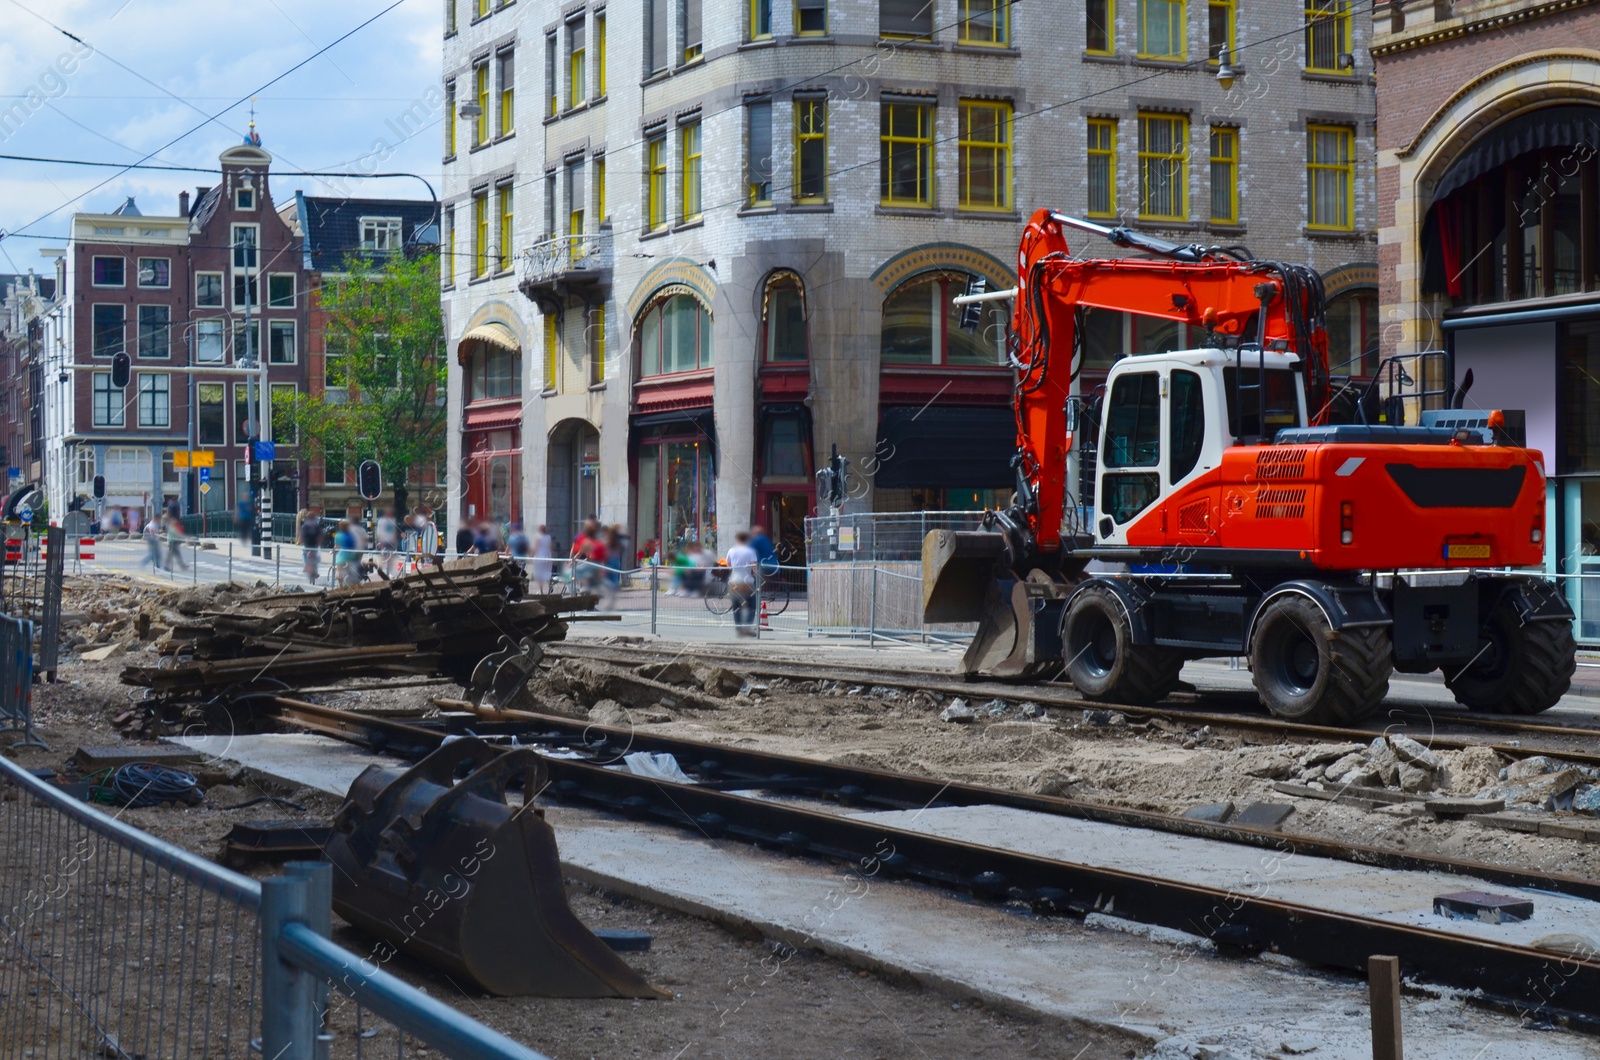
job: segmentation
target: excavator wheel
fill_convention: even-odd
[[[1569,690],[1576,665],[1576,648],[1570,621],[1522,622],[1510,607],[1500,607],[1491,616],[1484,631],[1487,646],[1468,668],[1445,666],[1445,683],[1458,702],[1472,710],[1527,715],[1550,709]]]
[[[1334,630],[1320,607],[1300,595],[1286,595],[1269,602],[1259,617],[1250,657],[1254,684],[1264,705],[1274,716],[1298,722],[1343,726],[1358,722],[1374,712],[1385,697],[1393,668],[1392,647],[1387,631],[1379,626]]]
[[[1076,689],[1087,698],[1136,705],[1147,705],[1163,699],[1178,686],[1183,654],[1168,648],[1133,643],[1132,629],[1122,604],[1109,589],[1089,585],[1074,596],[1062,621],[1062,642],[1066,671]]]

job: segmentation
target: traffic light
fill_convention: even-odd
[[[984,302],[969,302],[961,306],[960,328],[970,333],[976,332],[982,321]],[[987,279],[981,276],[973,276],[968,281],[964,294],[967,298],[987,293]]]
[[[127,353],[118,353],[113,356],[111,367],[111,381],[113,386],[119,389],[126,388],[130,381],[131,375],[131,361]]]
[[[104,499],[106,494],[105,479],[103,475],[95,475],[93,481],[93,497],[97,500]]]
[[[361,462],[358,468],[358,492],[364,499],[374,500],[381,496],[382,488],[381,468],[377,461],[369,459]]]

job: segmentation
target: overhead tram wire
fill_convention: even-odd
[[[141,157],[136,164],[145,162],[195,133],[272,85],[284,79],[402,5],[406,0],[394,0],[390,4],[252,91],[244,94],[233,103],[208,117],[203,121]],[[6,237],[15,234],[26,234],[27,230],[112,182],[118,176],[132,169],[130,165],[83,192],[69,198],[64,202],[24,225],[14,233],[6,233]]]
[[[1089,92],[1013,116],[1013,124],[1107,95],[1118,94],[1130,88],[1176,73],[1200,70],[1210,65],[1208,57],[1160,69],[1114,86]],[[702,115],[701,121],[740,109],[752,101],[770,100],[779,93],[791,91],[805,84],[860,64],[878,59],[882,52],[876,51],[870,54],[748,98],[717,111]],[[1301,25],[1291,30],[1270,36],[1230,49],[1231,56],[1289,38],[1302,36],[1308,27]],[[824,174],[831,184],[832,178],[881,165],[881,160],[875,157],[868,161],[829,170]],[[701,216],[723,210],[743,208],[747,200],[742,194],[739,198],[709,205],[702,209]],[[533,189],[541,185],[545,179],[541,174],[509,185],[515,189]],[[1374,9],[1380,0],[1361,0],[1349,9],[1352,16],[1362,11]],[[608,155],[648,143],[650,138],[640,138],[607,151]],[[958,135],[938,137],[930,141],[930,147],[949,143],[960,139]],[[470,247],[455,252],[452,256],[457,259],[473,260],[475,253]],[[355,178],[380,175],[370,174],[324,173],[320,174],[306,173],[302,175],[341,176]],[[67,164],[117,165],[114,163],[76,163],[70,160],[54,160],[26,158],[31,161],[58,161]],[[55,241],[62,237],[41,237],[20,232],[7,234]],[[794,189],[795,183],[792,179],[787,185],[774,185],[774,191]],[[930,34],[959,25],[959,21],[934,28]],[[1006,8],[1018,6],[1023,0],[1007,0]],[[158,168],[130,165],[123,169],[144,168]],[[372,17],[380,17],[395,5]],[[213,168],[196,171],[215,172]],[[1,159],[15,156],[0,155]],[[185,169],[188,167],[169,167],[175,169]],[[441,246],[440,255],[445,254]]]

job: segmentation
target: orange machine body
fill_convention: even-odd
[[[1287,566],[1312,566],[1327,572],[1466,567],[1536,566],[1542,564],[1545,517],[1545,477],[1538,452],[1510,446],[1340,443],[1235,446],[1224,450],[1220,465],[1173,491],[1126,528],[1129,547],[1176,550],[1179,561],[1190,548],[1197,560],[1213,558],[1210,549],[1227,549],[1254,563],[1270,563],[1276,555]]]

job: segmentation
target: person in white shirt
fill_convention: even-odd
[[[553,540],[545,525],[541,524],[533,542],[533,578],[537,593],[550,593],[553,567]]]
[[[735,545],[728,550],[725,559],[729,569],[729,593],[734,602],[732,612],[737,633],[742,636],[755,636],[758,632],[755,625],[757,604],[756,597],[756,569],[760,558],[756,550],[749,545],[750,537],[746,531],[736,533]]]

